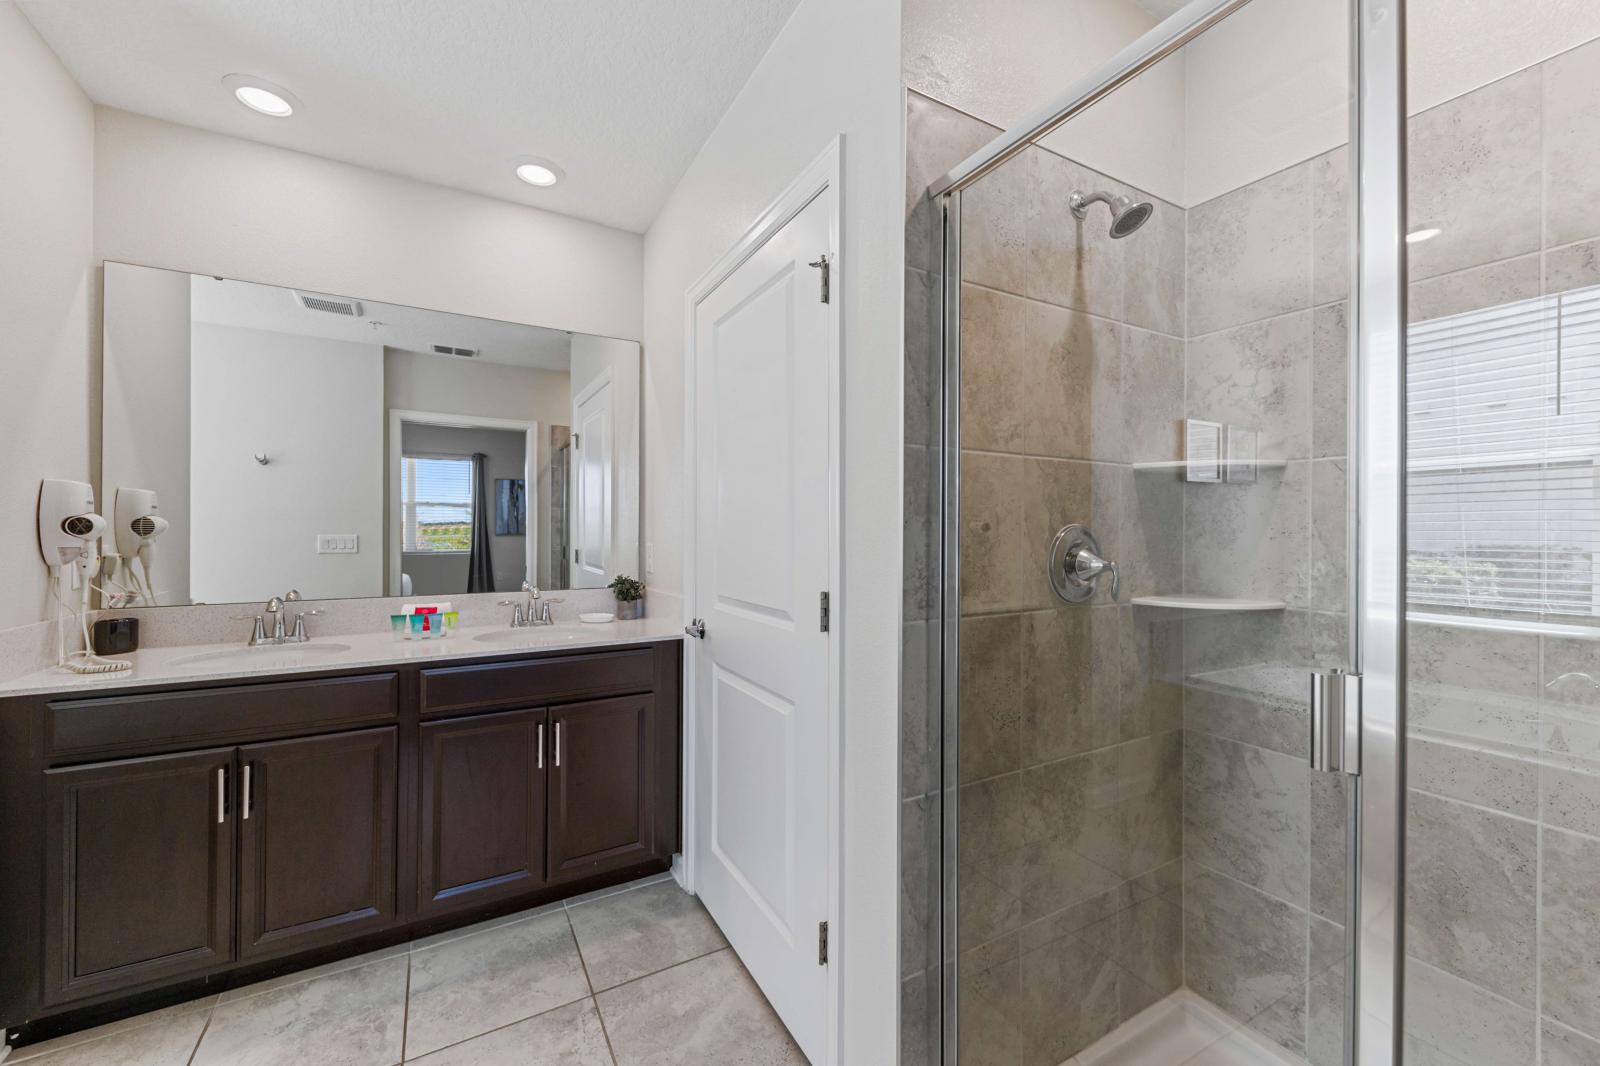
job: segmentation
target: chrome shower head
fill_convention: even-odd
[[[1106,202],[1112,211],[1112,222],[1109,233],[1113,239],[1119,239],[1136,231],[1149,219],[1154,209],[1152,203],[1134,200],[1126,195],[1115,195],[1102,191],[1086,194],[1079,190],[1074,190],[1069,199],[1069,206],[1076,219],[1085,220],[1090,205],[1096,202]]]

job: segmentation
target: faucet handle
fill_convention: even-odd
[[[260,614],[254,617],[254,627],[252,637],[250,643],[253,645],[265,644],[268,638],[265,630],[264,619]]]
[[[523,607],[522,603],[512,600],[502,600],[497,602],[498,606],[513,606],[513,615],[511,624],[512,628],[519,628],[525,625]]]

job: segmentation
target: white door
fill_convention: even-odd
[[[821,629],[820,606],[829,576],[829,308],[820,301],[822,275],[808,264],[829,249],[831,197],[822,195],[776,232],[696,307],[694,315],[695,612],[706,624],[704,640],[688,642],[696,659],[696,887],[711,914],[808,1057],[823,1063],[828,1027],[826,970],[819,960],[819,924],[827,918],[829,871],[828,636]]]
[[[611,580],[612,532],[612,495],[614,440],[611,382],[607,376],[597,380],[574,399],[573,425],[576,441],[573,451],[572,533],[571,542],[574,554],[570,571],[572,588],[598,588],[607,586]]]

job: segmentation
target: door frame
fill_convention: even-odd
[[[842,448],[843,266],[841,216],[843,134],[836,136],[688,290],[685,301],[684,387],[685,533],[682,561],[684,579],[683,620],[686,625],[698,614],[696,553],[697,495],[695,392],[698,362],[695,322],[698,307],[732,274],[813,201],[825,197],[829,215],[830,300],[827,305],[828,371],[828,582],[831,616],[828,634],[827,767],[828,908],[829,938],[826,1063],[842,1062],[840,1019],[843,995],[841,938],[843,934],[842,839],[842,640],[844,627],[842,565],[843,533],[841,467]],[[673,873],[688,893],[697,892],[696,850],[700,827],[695,788],[697,736],[702,724],[696,708],[697,676],[693,642],[684,657],[684,729],[683,778],[692,785],[683,789],[683,851]]]
[[[537,494],[539,423],[535,421],[392,408],[388,410],[387,466],[386,477],[388,496],[385,502],[385,596],[402,596],[401,577],[403,570],[402,457],[402,427],[405,422],[456,428],[522,431],[525,437],[524,483],[533,490],[524,527],[526,581],[536,585],[538,549]]]

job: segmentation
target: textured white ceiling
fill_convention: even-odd
[[[565,331],[364,300],[359,319],[305,309],[295,298],[293,289],[191,274],[191,319],[196,322],[256,329],[416,351],[437,358],[431,350],[436,343],[480,351],[473,361],[561,371],[570,370],[571,335]],[[306,291],[308,295],[342,296]]]
[[[19,6],[94,102],[643,232],[794,8],[795,0],[142,0],[19,0]],[[301,100],[301,111],[286,121],[258,115],[237,104],[220,79],[237,71],[284,85]],[[511,159],[528,155],[547,157],[566,170],[565,182],[539,190],[515,180]]]

